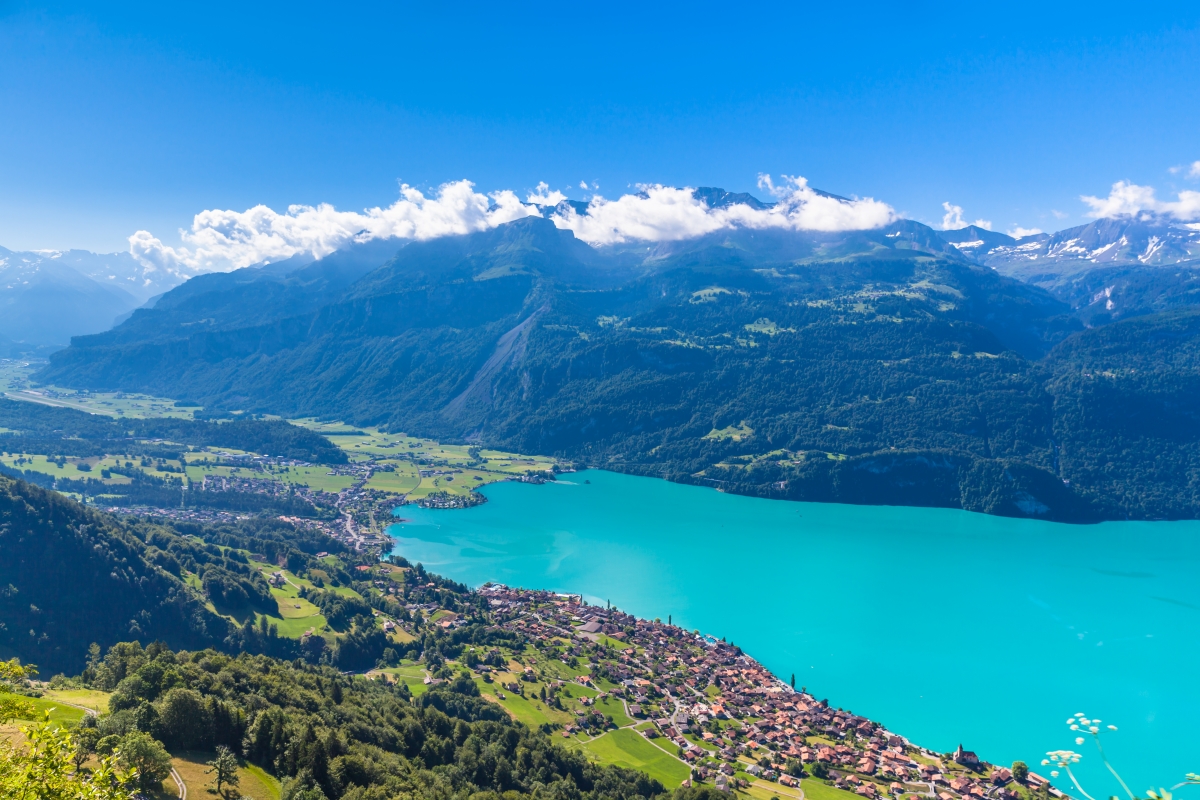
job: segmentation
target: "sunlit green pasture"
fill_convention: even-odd
[[[274,471],[262,474],[262,477],[268,477],[281,482],[299,485],[307,485],[311,490],[335,493],[350,488],[357,480],[354,476],[346,475],[332,475],[330,467],[320,466],[310,467],[290,467],[282,471]]]
[[[110,693],[89,689],[64,689],[62,690],[44,690],[43,695],[44,699],[54,702],[62,702],[91,709],[100,713],[107,713]]]
[[[394,472],[376,471],[365,484],[366,488],[398,494],[405,494],[417,488],[421,481],[416,469],[410,465],[402,463],[396,463]]]
[[[669,789],[679,786],[690,775],[690,768],[681,761],[655,745],[633,730],[623,729],[609,732],[602,736],[581,746],[584,751],[601,763],[642,771],[659,781]]]
[[[156,417],[192,418],[195,408],[177,408],[173,400],[148,395],[116,392],[94,392],[51,386],[31,386],[30,377],[39,365],[22,361],[4,360],[0,365],[0,391],[14,399],[117,417],[145,418]]]
[[[49,719],[51,723],[58,725],[66,725],[77,722],[87,713],[78,708],[66,705],[64,702],[45,697],[39,698],[24,698],[33,706],[34,712],[31,719],[39,720],[44,719],[47,712],[49,712]]]

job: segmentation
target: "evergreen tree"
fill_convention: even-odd
[[[240,780],[237,773],[238,765],[237,758],[231,750],[224,746],[217,746],[216,758],[206,763],[210,768],[205,773],[214,775],[213,784],[218,795],[222,794],[223,785],[236,786]]]

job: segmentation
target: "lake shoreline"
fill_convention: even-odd
[[[449,513],[404,507],[408,522],[388,528],[399,552],[469,586],[494,582],[584,593],[592,604],[612,600],[643,619],[671,614],[683,625],[730,636],[776,674],[805,673],[802,681],[943,752],[956,746],[955,731],[997,760],[1038,760],[1047,749],[1065,744],[1060,719],[1082,708],[1122,724],[1121,740],[1110,745],[1122,762],[1162,763],[1169,776],[1195,768],[1179,738],[1200,706],[1200,694],[1179,667],[1181,653],[1192,652],[1190,607],[1200,607],[1200,593],[1187,577],[1200,560],[1200,524],[1129,522],[1083,526],[1014,519],[952,510],[791,502],[782,504],[608,471],[587,471],[537,488],[506,482],[487,487],[490,503]],[[987,720],[973,713],[963,697],[989,697]],[[1145,782],[1166,780],[1143,769]]]
[[[665,622],[638,618],[611,606],[589,606],[581,595],[510,587],[492,582],[474,590],[485,597],[498,627],[532,643],[535,652],[561,654],[563,663],[580,672],[573,680],[585,688],[602,690],[591,702],[617,697],[639,732],[647,738],[664,737],[697,778],[714,781],[719,789],[761,778],[792,788],[800,777],[817,776],[839,789],[850,789],[867,798],[897,794],[972,800],[985,795],[993,800],[1020,800],[1047,780],[1033,773],[1025,782],[1015,781],[1010,771],[995,767],[960,746],[956,753],[939,753],[917,745],[874,721],[830,705],[777,676],[736,645]],[[546,663],[531,659],[522,678],[534,693]],[[586,719],[582,728],[567,724],[562,735],[596,735],[591,726],[604,730],[604,724]],[[524,695],[523,683],[517,682],[495,687],[500,702],[507,699],[500,689]]]

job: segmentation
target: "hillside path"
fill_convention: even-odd
[[[179,787],[179,800],[187,800],[187,785],[182,777],[175,770],[174,765],[170,770],[170,780],[174,781],[176,787]],[[74,709],[78,709],[91,717],[97,717],[101,715],[96,709],[90,709],[85,705],[80,705],[76,703],[67,703],[66,700],[55,700],[63,705],[69,705]]]
[[[88,716],[95,717],[99,716],[96,710],[80,705],[60,700],[53,701],[63,705],[81,710]]]
[[[175,768],[172,767],[170,775],[178,787],[178,796],[179,800],[186,800],[187,796],[187,788],[185,783]]]

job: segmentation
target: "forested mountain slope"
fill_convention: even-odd
[[[1195,517],[1200,505],[1200,351],[1200,309],[1195,308],[1142,317],[1088,331],[1063,342],[1048,356],[1047,367],[1051,377],[1045,386],[1053,398],[1055,438],[1061,445],[1062,470],[1079,484],[1106,487],[1118,516]]]
[[[1045,354],[1083,329],[1068,305],[1040,289],[971,263],[928,227],[904,220],[874,231],[832,234],[737,230],[667,245],[590,248],[544,219],[525,219],[488,232],[410,244],[313,310],[253,315],[250,296],[232,290],[164,302],[106,334],[77,338],[40,376],[51,383],[98,389],[127,389],[195,399],[233,409],[318,416],[579,459],[590,464],[776,497],[853,502],[934,505],[1072,520],[1133,516],[1196,516],[1200,509],[1184,478],[1148,464],[1161,454],[1116,447],[1107,432],[1119,415],[1112,408],[1085,437],[1060,418],[1092,397],[1074,379],[1078,359],[1100,340],[1085,337],[1045,362]],[[1184,430],[1170,459],[1192,446]],[[1154,485],[1118,476],[1147,476]]]
[[[206,609],[178,578],[163,568],[168,554],[133,535],[129,527],[58,494],[0,475],[0,614],[0,645],[26,662],[38,664],[45,672],[79,669],[90,642],[107,646],[126,639],[162,640],[176,647],[201,648],[221,644],[230,632],[228,623]]]
[[[0,474],[0,656],[37,664],[44,675],[81,670],[92,642],[106,648],[119,641],[164,642],[173,647],[261,653],[287,659],[304,658],[352,670],[374,666],[388,642],[371,617],[371,609],[353,589],[309,594],[314,602],[346,606],[325,613],[348,616],[337,625],[338,635],[283,638],[266,618],[281,613],[258,564],[250,563],[247,553],[296,575],[310,575],[333,587],[350,587],[355,563],[376,564],[377,555],[358,555],[324,533],[269,516],[215,524],[115,516],[86,507],[68,497]],[[433,576],[430,592],[465,593],[465,588]],[[344,569],[316,555],[336,555]]]

